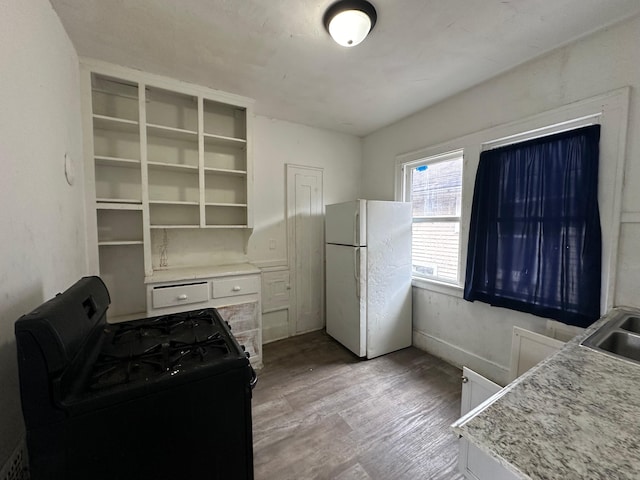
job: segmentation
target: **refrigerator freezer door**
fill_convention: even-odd
[[[411,276],[412,272],[411,247],[411,204],[399,202],[367,201],[367,239],[368,243],[367,278],[367,358],[372,358],[410,346],[412,342],[412,314],[411,307],[412,297]]]
[[[330,205],[326,205],[325,231],[326,243],[357,246],[366,246],[366,200],[356,200],[348,202]]]
[[[361,358],[366,355],[366,272],[367,248],[340,245],[326,244],[326,325],[327,333]]]

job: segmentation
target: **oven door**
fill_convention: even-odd
[[[244,368],[234,368],[186,383],[174,382],[167,389],[160,386],[150,394],[112,404],[101,409],[88,411],[61,422],[28,431],[27,436],[32,480],[85,480],[89,478],[96,480],[167,480],[203,478],[220,480],[237,479],[253,479],[253,462],[251,408],[251,384],[255,385],[257,377],[248,363]]]

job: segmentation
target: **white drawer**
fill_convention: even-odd
[[[227,279],[214,280],[212,283],[212,294],[213,298],[220,298],[258,293],[260,288],[260,277],[256,274],[255,276],[239,277]]]
[[[159,308],[184,305],[208,301],[208,282],[202,282],[200,283],[186,284],[173,286],[159,287],[154,287],[152,293],[153,308]]]

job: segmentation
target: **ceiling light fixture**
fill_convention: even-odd
[[[334,40],[339,44],[346,47],[352,47],[362,42],[373,28],[377,19],[377,14],[373,5],[365,0],[339,0],[330,6],[325,13],[324,18],[324,23],[325,27]]]

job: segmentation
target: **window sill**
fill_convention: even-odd
[[[413,276],[412,279],[412,286],[434,292],[452,296],[459,298],[463,298],[463,294],[464,288],[461,286]]]

